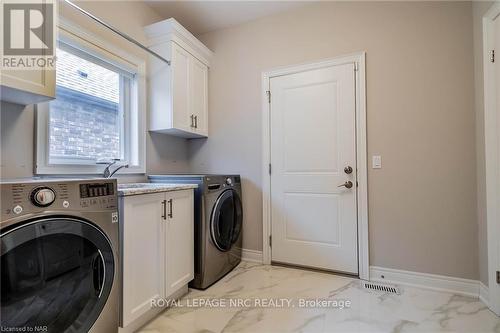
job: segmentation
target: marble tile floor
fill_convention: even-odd
[[[204,291],[191,290],[187,295],[140,330],[141,333],[194,332],[254,332],[258,333],[285,332],[437,332],[493,332],[500,333],[500,318],[491,313],[484,304],[476,299],[452,294],[402,286],[400,295],[364,289],[359,280],[326,273],[243,262],[237,268],[213,286]],[[323,300],[323,304],[311,303],[316,300]]]

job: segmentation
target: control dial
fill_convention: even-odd
[[[36,187],[31,193],[31,201],[35,206],[42,207],[46,207],[50,205],[55,201],[56,195],[54,191],[50,188],[46,187]]]
[[[231,178],[229,176],[226,180],[226,184],[230,186],[234,185],[233,184],[233,182]]]

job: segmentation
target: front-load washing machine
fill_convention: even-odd
[[[190,283],[190,287],[198,289],[206,289],[228,273],[241,262],[242,250],[242,227],[243,217],[241,180],[239,175],[152,175],[148,177],[152,183],[174,183],[197,184],[198,188],[195,191],[194,209],[195,213],[195,236],[195,273],[194,280]]]
[[[50,180],[24,180],[2,181],[0,185],[1,206],[0,235],[1,257],[1,309],[0,324],[2,332],[76,332],[109,333],[118,332],[120,279],[117,186],[115,179],[93,179],[71,180],[56,179]]]

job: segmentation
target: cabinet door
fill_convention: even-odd
[[[195,118],[195,131],[200,134],[207,136],[208,134],[208,67],[194,57],[191,57],[190,62],[190,98],[191,114],[193,114]]]
[[[172,97],[173,115],[173,127],[188,131],[192,131],[193,129],[191,125],[189,99],[189,63],[191,55],[185,50],[175,43],[172,43],[172,81],[173,93]]]
[[[166,297],[171,295],[185,285],[194,278],[194,213],[193,190],[182,190],[184,191],[167,192],[167,211],[168,219],[166,225]]]
[[[0,80],[1,84],[0,88],[1,94],[1,100],[24,105],[37,103],[50,100],[55,98],[55,70],[45,70],[3,70],[0,74]]]
[[[166,220],[162,219],[163,209],[162,205],[165,198],[165,193],[157,193],[123,197],[122,202],[121,226],[123,234],[122,254],[123,268],[123,298],[122,315],[124,327],[151,309],[151,300],[164,297],[164,237]]]

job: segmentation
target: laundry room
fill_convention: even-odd
[[[0,331],[7,332],[165,333],[170,332],[500,332],[500,70],[498,56],[500,41],[500,1],[321,1],[3,0],[0,62],[0,236],[1,258]]]

